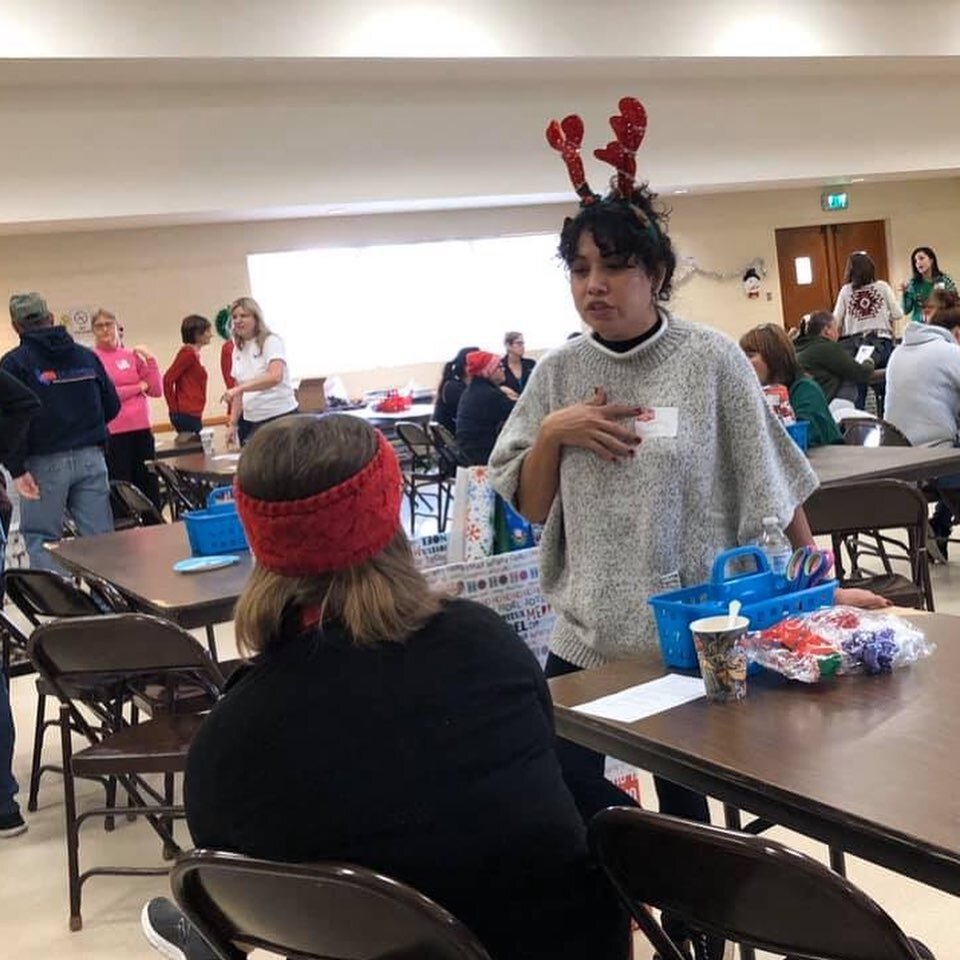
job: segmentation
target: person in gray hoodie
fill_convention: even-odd
[[[902,431],[914,446],[960,446],[960,307],[937,310],[927,325],[908,323],[902,345],[895,349],[888,363],[886,375],[886,419]],[[960,502],[960,474],[938,479],[937,486],[942,498],[931,521],[937,544],[945,558],[955,505]]]

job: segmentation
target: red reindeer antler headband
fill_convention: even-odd
[[[629,202],[635,189],[636,167],[635,155],[643,140],[647,125],[647,116],[644,106],[633,97],[624,97],[618,103],[620,114],[610,117],[610,123],[617,139],[594,151],[594,157],[613,166],[617,172],[615,193]],[[551,120],[546,129],[546,138],[551,147],[561,154],[576,192],[585,206],[600,199],[587,184],[580,152],[584,131],[583,120],[577,115],[569,115],[561,121]]]

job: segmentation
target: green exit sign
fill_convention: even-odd
[[[824,211],[839,211],[846,210],[849,205],[849,194],[845,192],[824,192],[821,196],[821,206]]]

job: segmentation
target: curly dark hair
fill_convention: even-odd
[[[629,201],[612,193],[601,199],[582,206],[575,217],[566,219],[561,230],[558,255],[569,268],[576,258],[580,239],[584,232],[589,232],[604,257],[620,257],[628,264],[642,265],[650,277],[663,276],[657,295],[661,301],[668,301],[672,290],[672,279],[676,265],[676,256],[666,228],[670,212],[655,203],[657,195],[650,190],[646,183],[636,189]]]

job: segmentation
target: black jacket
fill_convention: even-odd
[[[500,389],[487,379],[478,377],[469,384],[461,397],[456,418],[456,437],[458,444],[469,459],[470,465],[486,465],[501,429],[513,409],[514,403]]]
[[[282,639],[234,682],[195,736],[188,758],[184,794],[189,829],[197,846],[283,861],[337,860],[360,864],[408,883],[446,907],[476,933],[496,960],[623,960],[627,947],[619,911],[588,859],[584,825],[562,777],[555,751],[551,698],[541,671],[529,650],[502,619],[486,608],[467,601],[452,601],[409,641],[360,647],[337,625]]]
[[[436,399],[434,414],[434,420],[448,429],[453,435],[456,431],[456,419],[459,402],[466,388],[466,384],[461,379],[453,378],[444,383]]]
[[[7,464],[9,460],[9,452],[21,448],[31,419],[40,410],[40,402],[36,395],[22,383],[0,367],[0,462]]]
[[[40,402],[40,410],[31,422],[24,438],[8,452],[6,463],[12,474],[19,477],[25,470],[25,460],[28,456],[64,452],[105,443],[107,436],[106,424],[120,413],[120,401],[115,388],[94,352],[74,342],[66,330],[59,326],[45,326],[22,333],[20,346],[8,352],[0,361],[0,367],[35,392]]]
[[[521,358],[522,374],[520,379],[518,380],[509,367],[508,356],[505,355],[501,361],[501,365],[506,377],[504,385],[512,389],[518,394],[522,393],[529,380],[531,374],[536,364],[534,360],[527,358]]]

